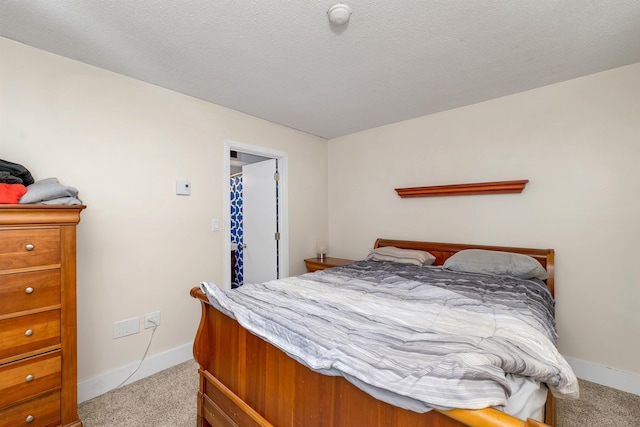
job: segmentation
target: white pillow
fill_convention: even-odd
[[[537,260],[529,256],[521,254],[506,252],[475,249],[461,250],[444,261],[443,269],[461,272],[478,273],[500,275],[508,275],[524,279],[537,278],[545,281],[548,277],[547,272]]]
[[[366,260],[381,261],[391,261],[393,262],[410,264],[418,266],[430,265],[434,263],[436,258],[431,254],[429,252],[417,250],[403,249],[391,246],[385,246],[373,250],[367,255]]]

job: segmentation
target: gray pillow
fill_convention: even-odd
[[[412,264],[418,266],[429,265],[433,264],[436,258],[431,254],[429,252],[417,250],[404,249],[391,246],[387,246],[383,247],[377,248],[370,252],[366,258],[366,260],[382,261],[389,261],[401,263]]]
[[[475,249],[461,250],[446,260],[443,265],[444,269],[461,272],[478,273],[500,275],[508,275],[524,279],[535,278],[546,280],[548,276],[547,272],[537,260],[527,255],[506,252]]]

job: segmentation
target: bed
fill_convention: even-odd
[[[377,395],[375,385],[371,386],[373,393],[352,377],[341,375],[318,368],[310,369],[297,353],[288,347],[288,338],[274,345],[243,327],[236,318],[244,319],[240,312],[233,313],[225,303],[214,299],[204,291],[209,288],[202,286],[191,289],[191,295],[201,302],[202,315],[194,343],[194,356],[199,366],[200,381],[197,402],[198,426],[408,426],[478,426],[494,427],[555,425],[555,397],[548,391],[544,408],[543,423],[530,419],[522,420],[492,407],[473,409],[434,405],[434,410],[425,412],[408,409],[404,401],[397,404],[384,393]],[[398,248],[402,250],[423,251],[433,255],[433,266],[441,266],[453,255],[469,249],[526,255],[536,260],[545,271],[547,292],[552,298],[554,291],[554,251],[550,249],[536,249],[378,239],[374,245],[374,251]],[[366,261],[349,267],[338,267],[333,274],[329,270],[298,276],[295,283],[313,283],[309,274],[325,274],[323,280],[331,282],[343,272],[337,269],[348,268],[361,274],[368,274]],[[566,383],[572,379],[570,372],[563,386],[565,391],[578,385]],[[359,285],[360,279],[350,281]]]

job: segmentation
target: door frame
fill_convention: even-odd
[[[224,279],[223,284],[225,289],[231,289],[231,217],[230,210],[231,204],[230,171],[230,151],[236,151],[259,156],[276,159],[278,163],[279,180],[278,185],[278,229],[280,233],[280,240],[278,257],[279,261],[279,278],[289,277],[289,244],[288,221],[288,153],[280,151],[230,140],[224,140],[223,169],[224,178],[223,183],[223,241]]]

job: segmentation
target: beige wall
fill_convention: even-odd
[[[0,38],[0,157],[26,165],[38,180],[56,175],[64,184],[76,186],[87,207],[78,230],[79,380],[86,380],[139,360],[148,340],[148,332],[112,341],[112,322],[160,309],[163,320],[150,351],[151,356],[192,341],[200,312],[187,291],[201,280],[223,281],[223,234],[210,232],[211,218],[223,218],[223,142],[229,139],[289,153],[289,219],[291,275],[303,272],[302,258],[314,254],[316,237],[330,229],[329,255],[362,258],[377,237],[556,248],[557,314],[561,350],[565,355],[640,374],[640,316],[636,315],[640,292],[640,272],[633,268],[640,235],[640,173],[636,165],[640,156],[640,64],[626,67],[479,104],[330,140],[327,159],[326,141],[281,126]],[[393,189],[399,187],[517,179],[531,180],[522,194],[442,198],[400,199]],[[190,197],[174,196],[174,181],[188,177],[194,189]]]
[[[622,68],[466,107],[329,140],[329,252],[334,256],[362,258],[377,237],[532,247],[550,247],[556,250],[557,324],[560,336],[559,346],[564,355],[629,372],[640,373],[640,314],[640,271],[637,259],[640,236],[640,63]],[[521,195],[507,195],[400,199],[393,188],[403,187],[496,181],[529,178],[529,183]]]
[[[212,218],[223,219],[223,144],[227,140],[266,147],[288,153],[289,193],[290,272],[295,275],[304,271],[303,258],[315,254],[315,235],[327,233],[327,184],[326,141],[285,127],[0,38],[0,158],[26,165],[36,179],[56,177],[64,184],[77,187],[86,206],[78,230],[78,305],[79,380],[83,381],[138,361],[147,345],[149,331],[116,340],[112,340],[112,323],[160,309],[163,323],[155,335],[149,356],[178,347],[193,340],[200,315],[198,304],[188,294],[190,288],[205,280],[223,283],[223,234],[210,231]],[[189,179],[192,184],[192,196],[175,196],[175,179]]]

